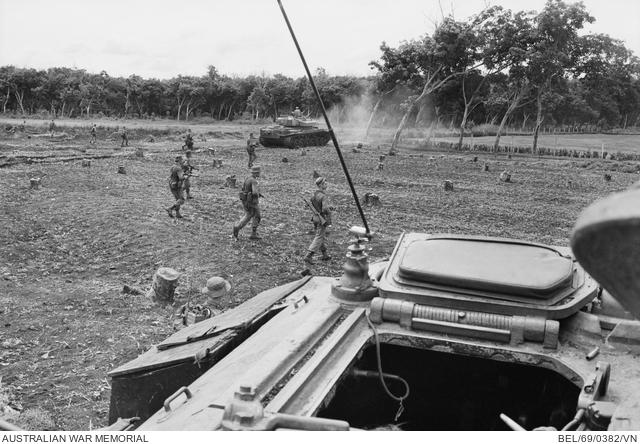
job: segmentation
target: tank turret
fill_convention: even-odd
[[[318,123],[312,120],[290,116],[276,118],[276,125],[268,126],[260,129],[260,136],[259,140],[261,144],[266,147],[284,147],[292,149],[313,146],[325,146],[330,139],[330,135],[328,131],[318,127]]]

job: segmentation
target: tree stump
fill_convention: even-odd
[[[503,182],[511,182],[511,174],[509,171],[505,170],[499,176],[499,180]]]
[[[606,182],[610,182],[612,180],[612,176],[609,174],[604,174],[604,179]]]
[[[38,190],[40,186],[41,182],[41,178],[30,178],[30,189]]]
[[[87,159],[83,159],[81,163],[81,166],[84,167],[90,167],[91,165],[91,160]]]
[[[475,157],[474,155],[473,160],[474,163],[478,161],[478,157],[476,155]]]
[[[315,169],[312,174],[313,179],[318,179],[316,178],[321,177],[321,175],[322,174],[318,173]]]
[[[216,160],[216,164],[215,166],[219,168],[222,168],[223,164],[223,160],[222,159],[218,159]]]
[[[355,153],[359,153],[362,151],[358,148],[354,147],[353,149],[352,147],[352,152]]]
[[[380,206],[381,204],[380,200],[378,195],[374,193],[365,193],[363,200],[364,205],[371,206]]]
[[[449,180],[445,180],[443,186],[444,184],[444,190],[447,191],[454,191],[454,187],[452,182]]]
[[[180,273],[173,269],[166,267],[161,267],[155,272],[151,288],[146,295],[155,303],[161,306],[165,306],[174,302],[174,297],[175,289],[177,286]]]
[[[126,174],[126,171],[124,166],[123,165],[119,165],[121,166],[118,166],[117,173],[120,174]]]
[[[306,156],[306,151],[305,149],[301,149],[300,151],[300,155],[302,156]]]
[[[141,148],[137,148],[135,152],[135,156],[141,158],[145,157],[144,156],[144,150]]]
[[[288,163],[289,161],[287,157],[283,157],[282,160],[283,163]]]
[[[379,162],[384,162],[384,161],[386,157],[384,154],[382,155],[380,155],[379,158]]]
[[[484,162],[482,170],[484,172],[488,172],[489,170],[489,166],[486,162],[485,164]]]
[[[383,162],[379,162],[377,166],[377,170],[380,171],[384,169],[384,164]]]
[[[234,188],[237,186],[236,182],[237,180],[235,175],[230,175],[225,178],[225,185],[223,186],[230,188]]]

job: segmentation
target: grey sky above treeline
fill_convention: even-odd
[[[280,73],[294,77],[303,76],[304,72],[275,0],[183,0],[179,2],[164,0],[56,0],[0,0],[0,66],[9,65],[28,68],[71,67],[98,73],[103,70],[114,76],[139,75],[146,78],[169,78],[178,75],[204,75],[208,65],[214,65],[220,73],[229,75],[270,74]],[[380,56],[379,46],[383,40],[395,47],[400,41],[413,39],[433,30],[435,24],[443,15],[452,12],[460,20],[481,11],[487,4],[500,5],[513,10],[542,10],[545,0],[282,0],[310,66],[325,68],[329,74],[366,75],[372,73],[368,63]],[[588,10],[597,20],[584,31],[604,33],[622,41],[640,57],[640,1],[618,0],[582,0]]]

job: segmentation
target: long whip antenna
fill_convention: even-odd
[[[357,195],[343,156],[337,140],[328,117],[325,107],[310,71],[286,13],[280,0],[277,0],[279,6],[300,57],[303,64],[311,86],[320,105],[321,110],[334,146],[340,161],[344,174],[346,178],[367,234],[369,234],[370,230],[364,213]]]

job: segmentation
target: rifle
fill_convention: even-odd
[[[318,217],[321,225],[325,225],[326,224],[326,220],[318,211],[312,203],[311,200],[304,196],[301,196],[303,200],[305,203],[313,213],[314,215]]]

